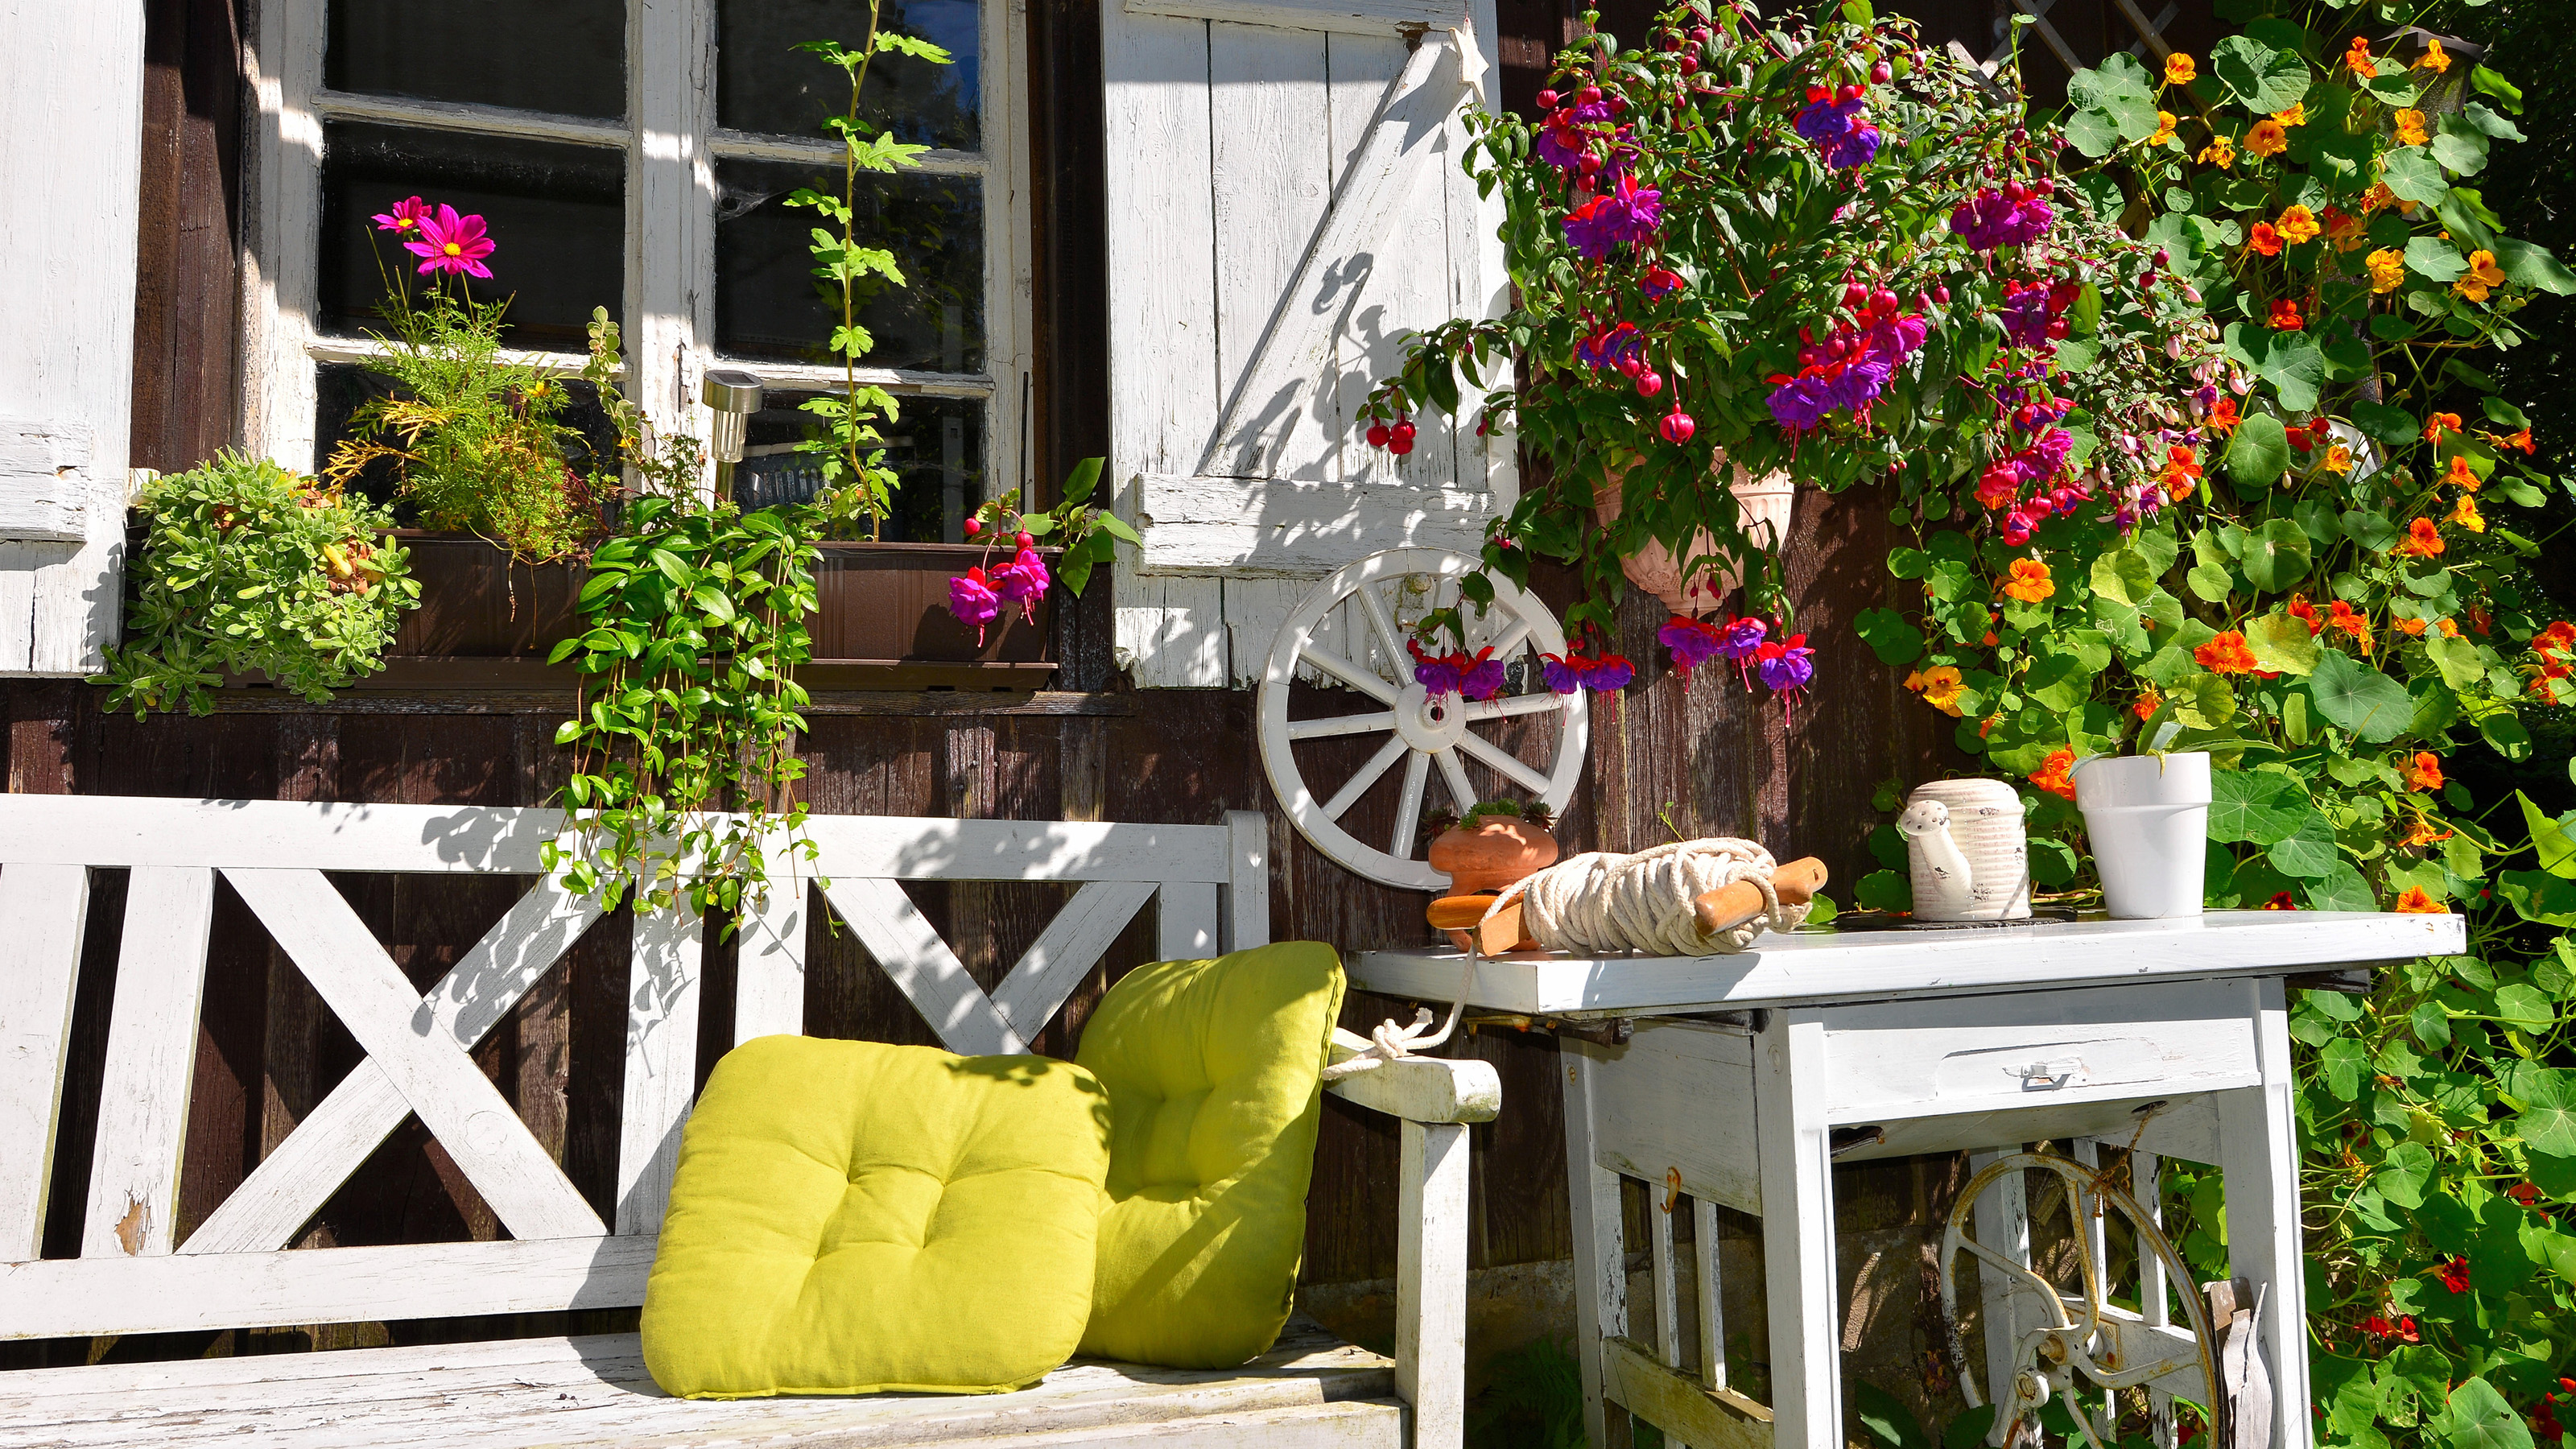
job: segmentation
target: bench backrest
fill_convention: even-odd
[[[561,812],[535,809],[0,795],[0,1340],[619,1307],[639,1303],[695,1083],[703,924],[684,910],[634,916],[613,1224],[604,1222],[468,1054],[602,917],[542,874],[539,849],[562,828]],[[820,856],[799,869],[951,1049],[972,1054],[1020,1052],[1150,901],[1161,958],[1190,958],[1261,943],[1267,938],[1266,825],[1260,814],[1234,811],[1221,826],[1184,826],[813,816],[808,834]],[[229,884],[367,1055],[181,1243],[172,1239],[218,875]],[[416,1114],[512,1235],[505,1241],[288,1250],[288,1245],[372,1151]],[[130,870],[78,1259],[40,1260],[93,867]],[[324,872],[525,875],[530,886],[426,995],[414,988]],[[1062,881],[1080,887],[988,997],[897,883],[904,880]],[[741,923],[734,1039],[802,1031],[809,891],[774,859],[766,906]]]

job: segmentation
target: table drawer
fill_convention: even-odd
[[[1825,1012],[1828,1116],[1834,1123],[2000,1110],[2048,1103],[2210,1091],[2254,1085],[2261,1079],[2256,1030],[2262,982],[2235,979],[1893,1002],[1831,1009]]]

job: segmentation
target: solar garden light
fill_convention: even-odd
[[[715,492],[719,498],[730,497],[735,466],[744,454],[748,418],[762,407],[763,389],[757,377],[745,371],[724,369],[705,372],[702,384],[702,402],[714,412],[709,451],[716,465]]]

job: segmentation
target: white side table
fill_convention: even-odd
[[[1954,1150],[1997,1150],[2057,1137],[2096,1137],[2223,1170],[2233,1274],[2269,1285],[2258,1336],[2275,1385],[2274,1449],[2312,1446],[2299,1237],[2296,1138],[2283,979],[2294,973],[2462,952],[2466,930],[2459,916],[2240,911],[2181,921],[2048,923],[2021,927],[1773,936],[1732,957],[1578,959],[1527,952],[1480,962],[1468,996],[1480,1009],[1538,1017],[1636,1020],[1624,1045],[1597,1045],[1561,1034],[1581,1362],[1592,1442],[1603,1443],[1605,1398],[1691,1444],[1842,1449],[1831,1162]],[[1622,1176],[1693,1198],[1703,1245],[1714,1240],[1712,1203],[1762,1218],[1774,1403],[1765,1408],[1727,1386],[1714,1280],[1700,1284],[1700,1363],[1681,1366],[1670,1216],[1654,1215],[1655,1344],[1630,1338],[1619,1194]],[[1362,952],[1348,973],[1356,988],[1429,1002],[1453,998],[1466,962],[1458,952]]]

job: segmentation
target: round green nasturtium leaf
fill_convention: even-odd
[[[1883,663],[1893,666],[1907,665],[1919,658],[1926,643],[1924,633],[1895,609],[1873,608],[1859,613],[1854,622],[1855,631]]]
[[[1858,882],[1855,892],[1855,904],[1862,909],[1897,912],[1912,910],[1912,896],[1908,876],[1892,870],[1879,870],[1867,874]]]
[[[2358,663],[2340,649],[2324,649],[2309,682],[2316,711],[2326,722],[2351,733],[2366,743],[2387,743],[2405,732],[2414,714],[2413,702],[2405,686],[2374,668]]]
[[[2368,884],[2349,861],[2337,861],[2331,871],[2321,876],[2301,881],[2299,885],[2308,909],[2365,912],[2379,910],[2379,905]]]
[[[2242,563],[2248,578],[2263,593],[2283,592],[2306,576],[2311,564],[2310,544],[2306,532],[2294,520],[2277,518],[2267,522],[2249,538]]]
[[[2267,414],[2259,414],[2242,422],[2231,437],[2225,456],[2225,465],[2234,481],[2252,486],[2268,486],[2279,478],[2290,466],[2291,455],[2285,428],[2278,419]]]
[[[2304,821],[2316,815],[2307,792],[2296,777],[2274,771],[2218,771],[2211,778],[2212,801],[2209,816],[2209,835],[2213,841],[2271,846],[2292,836]]]
[[[2298,820],[2291,833],[2272,843],[2266,853],[2270,861],[2285,874],[2312,881],[2330,876],[2342,861],[2333,828],[2322,814],[2312,812]]]

